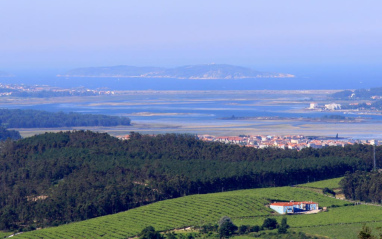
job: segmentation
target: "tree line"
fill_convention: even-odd
[[[349,90],[345,90],[331,94],[330,96],[335,99],[369,99],[373,96],[382,96],[382,87],[374,87],[376,88],[364,89],[358,89],[354,91]]]
[[[377,203],[382,203],[382,174],[378,172],[371,172],[357,171],[354,173],[350,173],[346,174],[344,178],[341,180],[340,184],[342,188],[343,194],[344,192],[346,198],[349,199]]]
[[[21,139],[21,136],[19,132],[15,130],[9,130],[4,127],[0,126],[0,141],[4,141],[8,139],[15,140]]]
[[[119,212],[157,201],[199,193],[207,193],[261,187],[283,186],[342,176],[348,171],[369,170],[371,166],[372,147],[365,145],[357,145],[341,147],[329,147],[321,149],[283,150],[274,148],[258,149],[223,144],[216,142],[203,142],[192,135],[182,134],[170,134],[150,136],[132,132],[129,140],[120,140],[104,133],[96,133],[89,131],[74,131],[70,132],[48,133],[16,141],[4,141],[0,148],[0,229],[31,228],[82,220]],[[377,155],[382,153],[381,147],[377,147]]]
[[[51,112],[36,110],[5,109],[0,109],[0,125],[4,126],[8,128],[42,128],[63,127],[96,126],[107,126],[130,125],[131,121],[128,117],[110,116],[105,115],[85,114],[70,112],[71,113],[57,112]]]

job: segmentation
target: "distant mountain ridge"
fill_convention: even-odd
[[[6,72],[0,71],[0,77],[12,77],[13,75]]]
[[[291,74],[262,72],[254,70],[250,68],[224,64],[204,64],[200,65],[191,65],[172,68],[150,67],[121,66],[101,67],[92,67],[72,69],[63,75],[58,75],[58,77],[103,77],[150,78],[165,78],[188,79],[235,79],[258,78],[290,78],[295,76]]]

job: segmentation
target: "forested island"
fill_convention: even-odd
[[[103,126],[114,126],[123,125],[128,126],[131,124],[131,120],[127,117],[112,116],[92,114],[86,114],[70,112],[71,113],[57,112],[51,112],[36,110],[7,109],[6,109],[0,109],[0,125],[4,126],[8,128],[45,128],[66,127],[70,127]]]
[[[152,136],[130,133],[130,140],[120,140],[103,133],[96,133],[88,131],[75,131],[73,132],[47,133],[17,141],[5,141],[1,147],[0,156],[0,169],[0,178],[2,190],[0,190],[0,229],[33,228],[82,220],[123,211],[157,201],[194,194],[251,188],[293,185],[306,182],[313,179],[317,180],[343,176],[347,171],[366,170],[371,168],[372,146],[358,145],[317,149],[307,148],[300,151],[269,148],[263,149],[256,149],[197,140],[193,135],[171,134]],[[381,156],[382,152],[378,146],[376,155]]]
[[[119,66],[103,67],[91,67],[74,69],[62,75],[58,75],[58,77],[118,77],[122,78],[125,77],[130,78],[134,77],[145,78],[164,78],[187,79],[235,79],[258,78],[290,78],[295,76],[291,74],[273,73],[256,71],[250,68],[224,64],[202,64],[200,65],[191,65],[172,68],[150,67],[143,67],[127,66],[123,65]]]

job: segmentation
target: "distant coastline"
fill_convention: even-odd
[[[218,119],[223,120],[271,120],[275,121],[290,120],[296,121],[315,122],[336,123],[359,123],[364,122],[368,119],[367,118],[361,117],[350,117],[338,116],[338,118],[326,117],[316,117],[312,118],[306,117],[284,117],[276,116],[268,117],[264,116],[260,117],[238,117],[232,116],[230,117],[223,117]]]
[[[180,79],[201,80],[225,80],[223,79],[230,80],[250,79],[257,78],[294,78],[295,76],[291,74],[281,74],[268,76],[264,76],[260,75],[252,77],[228,78],[221,78],[193,77],[188,78],[182,77],[177,77],[179,78],[168,76],[126,76],[122,75],[102,76],[98,76],[78,75],[60,75],[60,74],[56,76],[58,77],[77,78],[143,78],[152,79],[156,78],[173,79]]]

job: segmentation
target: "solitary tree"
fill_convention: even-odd
[[[147,226],[149,227],[144,228],[138,235],[140,239],[163,239],[162,235],[157,231],[155,231],[155,228],[151,226]]]
[[[282,219],[281,224],[278,229],[278,233],[280,234],[284,234],[287,233],[287,228],[288,230],[289,226],[287,223],[287,218],[285,217],[283,218]]]
[[[223,216],[218,222],[218,225],[220,228],[222,224],[226,222],[231,222],[232,224],[232,222],[231,218],[227,216]]]
[[[377,237],[373,235],[372,236],[372,232],[371,228],[365,225],[363,225],[362,230],[359,232],[358,237],[360,239],[377,239]]]
[[[240,227],[239,225],[239,234],[244,234],[249,230],[249,226],[245,225],[241,225]]]
[[[222,217],[219,221],[219,234],[220,238],[227,238],[231,236],[238,228],[237,226],[233,224],[231,219],[229,217],[225,216],[226,217]]]
[[[266,218],[263,223],[262,227],[269,230],[272,230],[276,228],[278,224],[276,220],[277,219],[270,218]]]

